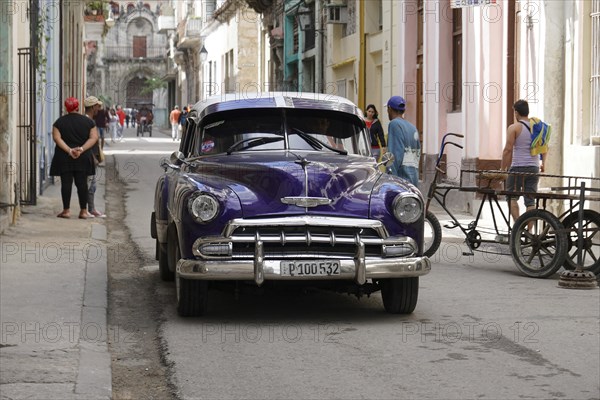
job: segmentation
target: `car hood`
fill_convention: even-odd
[[[307,214],[346,216],[369,218],[369,205],[371,192],[380,174],[373,159],[369,157],[318,152],[307,152],[263,153],[253,152],[252,154],[244,153],[214,156],[195,163],[188,176],[197,183],[199,187],[207,185],[222,193],[232,191],[239,198],[244,218],[284,215]],[[283,198],[297,198],[300,197],[316,197],[330,200],[328,204],[306,207],[294,199],[287,200],[288,204],[282,201]]]

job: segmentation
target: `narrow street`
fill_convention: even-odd
[[[131,238],[127,226],[122,223],[125,216],[125,211],[122,206],[126,193],[125,184],[116,173],[116,165],[110,161],[105,169],[108,175],[106,181],[107,193],[106,197],[107,211],[111,218],[106,219],[109,232],[107,249],[109,278],[108,285],[109,298],[108,321],[110,332],[115,333],[109,337],[109,349],[111,354],[113,385],[113,398],[118,399],[169,399],[173,390],[169,387],[168,370],[163,362],[159,332],[160,326],[160,311],[162,307],[158,302],[155,293],[158,277],[156,273],[150,273],[145,269],[140,269],[140,264],[147,265],[152,263],[151,256],[141,253]],[[145,301],[130,301],[133,299],[142,299]]]
[[[362,298],[330,293],[240,293],[237,299],[230,293],[211,292],[209,303],[210,312],[206,317],[185,319],[176,315],[174,283],[160,281],[157,263],[154,259],[155,245],[149,230],[156,178],[163,172],[158,161],[177,149],[178,143],[156,129],[152,138],[136,138],[134,129],[128,128],[124,140],[107,147],[107,173],[108,241],[116,257],[109,261],[109,324],[120,332],[120,340],[110,343],[114,398],[223,398],[308,399],[341,398],[448,398],[450,392],[456,398],[597,398],[600,391],[600,349],[598,338],[599,292],[558,289],[558,276],[536,280],[519,275],[510,258],[478,253],[473,257],[462,256],[460,239],[446,238],[433,260],[432,273],[421,278],[419,302],[413,315],[399,316],[384,313],[380,294]]]
[[[0,393],[0,400],[27,399],[55,400],[336,399],[600,399],[600,177],[600,0],[180,0],[108,1],[12,0],[0,2]],[[148,130],[143,137],[130,125],[116,142],[106,133],[103,162],[95,131],[123,126],[137,120]],[[187,134],[184,147],[170,136],[180,128]],[[303,287],[304,280],[330,292]],[[422,234],[421,219],[434,235]]]

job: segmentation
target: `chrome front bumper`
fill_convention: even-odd
[[[369,279],[416,277],[430,273],[431,263],[428,257],[359,259],[349,260],[340,260],[340,274],[329,276],[315,276],[305,277],[281,275],[281,260],[265,260],[257,256],[254,260],[229,260],[225,261],[180,259],[177,265],[177,273],[179,277],[187,279],[212,280],[254,280],[258,286],[266,280],[354,280],[357,284],[362,285]]]

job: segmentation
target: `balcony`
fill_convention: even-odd
[[[162,16],[158,16],[157,23],[158,27],[158,31],[161,33],[167,33],[167,31],[171,30],[175,30],[177,27],[175,22],[175,18],[174,16],[170,16],[160,15]]]
[[[177,47],[179,49],[191,48],[200,46],[201,40],[202,19],[198,18],[188,18],[180,22],[177,28],[179,40]]]
[[[121,61],[130,60],[134,61],[143,60],[161,60],[167,58],[167,52],[164,47],[151,47],[129,46],[105,46],[104,58],[108,60]]]
[[[84,15],[84,41],[96,40],[95,41],[101,40],[102,34],[104,33],[105,25],[105,19],[102,14],[98,15],[93,15]]]

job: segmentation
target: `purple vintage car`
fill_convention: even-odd
[[[163,163],[165,173],[157,182],[151,228],[156,243],[161,279],[176,280],[178,313],[182,316],[196,316],[206,313],[208,293],[211,288],[247,285],[271,287],[285,281],[289,285],[302,285],[351,293],[359,296],[381,290],[385,309],[392,313],[411,313],[417,304],[419,277],[430,272],[430,259],[422,256],[424,216],[422,196],[416,188],[400,178],[382,173],[370,152],[371,147],[361,111],[345,98],[322,94],[259,93],[242,95],[229,94],[208,99],[195,105],[188,116],[186,130],[179,150]],[[394,157],[390,154],[384,156],[381,164],[388,164]]]

